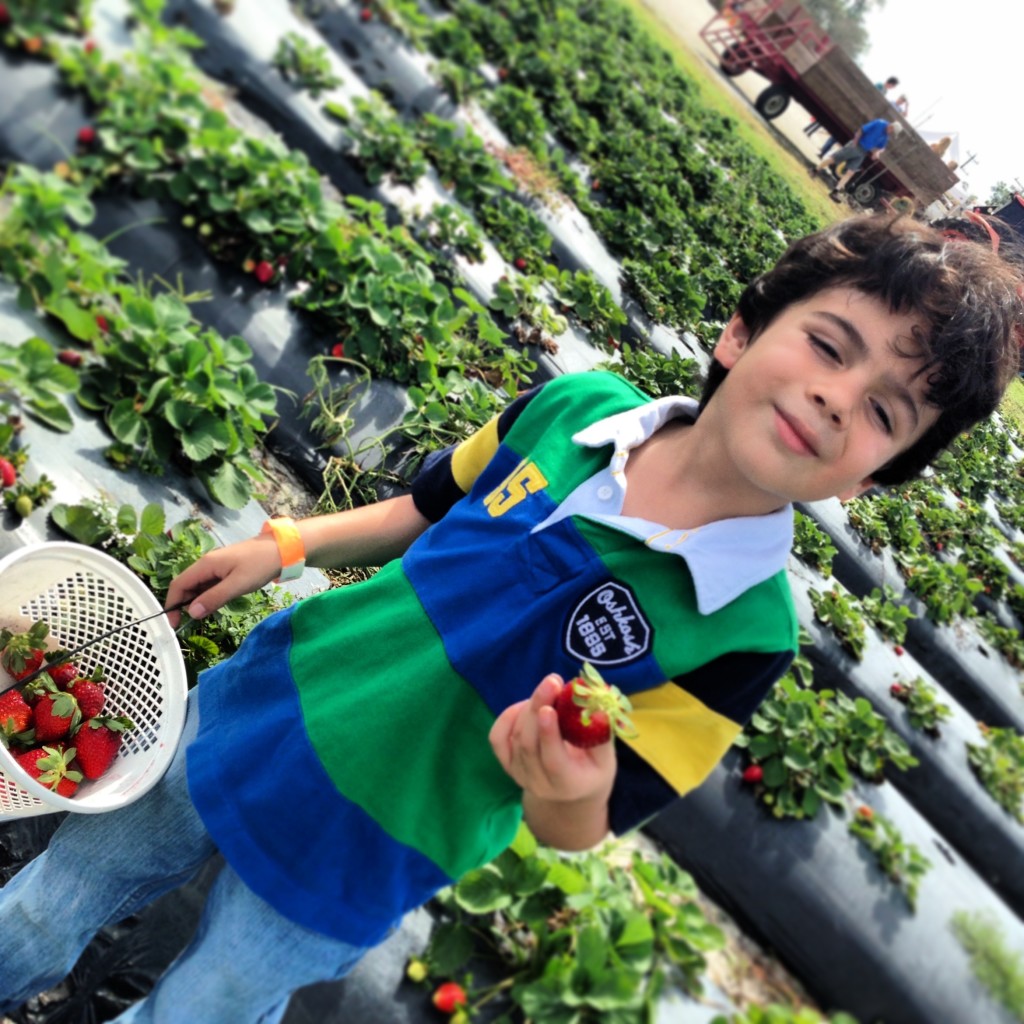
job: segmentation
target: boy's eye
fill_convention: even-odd
[[[815,335],[809,335],[812,346],[818,350],[828,358],[837,361],[839,360],[839,352],[832,344]]]
[[[876,402],[873,402],[872,405],[876,416],[887,434],[893,434],[893,426],[891,418],[883,406]]]

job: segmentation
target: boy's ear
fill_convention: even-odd
[[[859,483],[850,487],[837,495],[838,499],[842,502],[858,497],[876,485],[876,482],[871,477],[867,477]]]
[[[734,313],[724,328],[714,349],[714,358],[727,370],[731,369],[742,353],[747,347],[750,341],[751,332],[738,313]]]

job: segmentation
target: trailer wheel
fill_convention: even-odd
[[[760,114],[769,121],[776,118],[786,110],[790,101],[790,96],[782,86],[772,85],[762,91],[755,102],[755,107]]]
[[[881,191],[880,187],[875,183],[870,181],[863,181],[855,184],[852,189],[851,193],[855,201],[860,205],[864,207],[872,206],[876,202],[880,195]]]
[[[747,70],[749,66],[748,62],[744,59],[743,49],[739,41],[729,45],[720,56],[720,69],[726,76],[735,77]]]
[[[898,196],[891,201],[892,208],[898,213],[912,216],[916,209],[916,205],[914,199],[908,196]]]

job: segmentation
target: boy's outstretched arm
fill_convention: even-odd
[[[381,565],[402,554],[431,523],[417,510],[410,495],[405,495],[342,512],[299,520],[296,524],[303,543],[306,565],[314,567]],[[280,553],[273,535],[260,536],[208,552],[176,577],[171,583],[165,604],[169,607],[190,600],[188,611],[193,618],[202,618],[236,597],[257,590],[274,580],[281,571]],[[176,626],[180,615],[176,612],[168,615],[171,625]]]
[[[553,674],[545,677],[529,699],[510,706],[497,719],[489,734],[492,748],[506,772],[523,788],[524,819],[539,842],[563,850],[584,850],[599,844],[610,831],[608,804],[616,773],[616,756],[613,742],[588,749],[575,747],[562,739],[553,703],[563,684],[559,676]]]

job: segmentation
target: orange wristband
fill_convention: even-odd
[[[281,574],[273,581],[277,583],[289,581],[300,577],[305,567],[305,555],[304,546],[298,529],[292,518],[285,516],[275,516],[266,521],[261,530],[261,535],[272,534],[277,544],[281,560]]]

